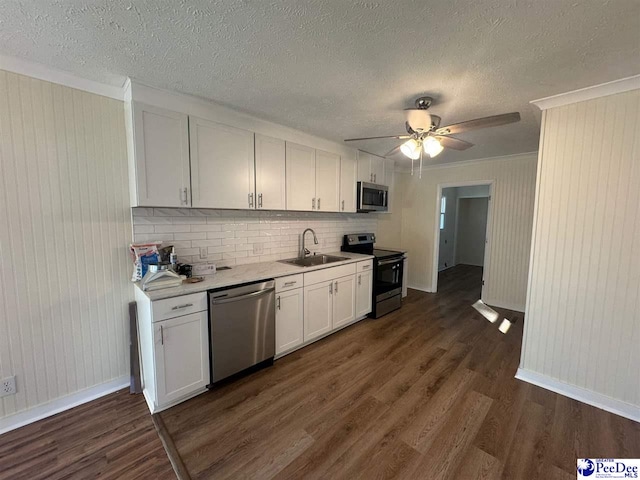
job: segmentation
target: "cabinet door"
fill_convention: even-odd
[[[339,278],[334,280],[333,297],[333,327],[334,329],[353,321],[356,317],[356,275],[350,275],[348,276]]]
[[[315,150],[312,148],[292,143],[286,142],[286,206],[288,210],[293,210],[308,211],[315,210],[315,203],[316,199],[315,190]]]
[[[356,317],[360,317],[366,315],[372,311],[372,295],[373,277],[372,271],[364,271],[357,274],[356,307]]]
[[[385,159],[374,155],[370,155],[371,163],[371,172],[373,184],[374,183],[382,185],[386,185],[385,180],[385,174],[384,167]]]
[[[189,116],[189,126],[191,157],[192,185],[192,207],[242,209],[255,208],[254,143],[253,132]]]
[[[300,288],[276,294],[276,355],[291,349],[303,343],[303,317],[304,313],[303,304],[303,289]]]
[[[208,329],[208,316],[206,311],[154,323],[154,337],[157,401],[159,407],[198,391],[204,389],[209,382],[209,352]]]
[[[331,331],[332,327],[333,303],[333,280],[331,280],[309,286],[304,288],[304,342],[320,336]]]
[[[340,212],[356,212],[356,191],[357,163],[356,158],[342,155],[341,160],[340,189]]]
[[[281,210],[285,210],[286,200],[285,180],[286,176],[285,153],[285,142],[282,140],[257,134],[255,134],[255,161],[256,183],[256,208],[260,209]]]
[[[371,155],[365,152],[359,151],[357,153],[357,180],[359,181],[371,183],[373,182],[373,177],[371,171]]]
[[[336,212],[340,210],[340,156],[332,153],[316,150],[316,209],[320,211],[329,211]]]
[[[135,206],[177,207],[190,205],[190,184],[188,119],[187,115],[139,103],[133,103],[134,166],[135,170],[136,194],[132,201]]]
[[[388,187],[388,209],[386,213],[392,213],[395,199],[395,189],[394,185],[395,173],[395,161],[390,159],[385,159],[384,164],[384,173],[385,183]]]

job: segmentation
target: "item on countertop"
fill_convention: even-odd
[[[174,247],[171,245],[170,245],[160,248],[159,249],[159,262],[165,262],[170,263],[170,256],[173,251]]]
[[[183,283],[198,283],[204,281],[204,277],[193,277],[185,279]]]
[[[134,265],[132,280],[134,282],[141,280],[147,273],[149,264],[156,264],[160,261],[159,246],[163,243],[160,241],[156,242],[150,242],[130,245],[130,252]]]
[[[177,266],[178,272],[180,275],[184,275],[188,278],[192,277],[192,265],[188,264],[178,264]]]
[[[175,252],[175,247],[170,247],[172,248],[171,252],[169,256],[169,262],[171,266],[172,267],[170,267],[172,271],[177,272],[177,256]]]
[[[216,273],[216,264],[207,262],[205,263],[196,263],[193,265],[192,274],[197,276],[208,275],[212,275]]]
[[[147,272],[142,280],[141,284],[143,291],[147,291],[173,287],[181,285],[184,278],[169,269],[169,265],[165,263],[160,264],[150,264]]]

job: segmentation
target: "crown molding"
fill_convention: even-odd
[[[0,69],[11,72],[54,83],[99,95],[122,101],[124,98],[124,88],[126,77],[114,76],[111,83],[103,83],[83,78],[75,75],[71,73],[49,67],[41,64],[18,58],[0,54]]]
[[[617,80],[568,92],[547,97],[531,101],[530,103],[536,106],[541,110],[557,107],[597,98],[616,94],[638,89],[640,89],[640,75],[636,75]]]
[[[521,153],[490,157],[486,157],[475,159],[431,165],[423,165],[422,169],[423,171],[428,170],[446,168],[453,168],[491,161],[511,161],[531,158],[533,155],[537,160],[538,151],[533,151],[531,152],[525,152]],[[410,162],[406,165],[400,165],[400,162],[396,160],[396,166],[395,171],[399,173],[410,173]]]

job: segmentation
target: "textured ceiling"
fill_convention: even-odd
[[[434,160],[448,162],[537,150],[538,138],[538,115],[527,102],[531,100],[640,73],[640,0],[528,0],[366,1],[341,0],[139,1],[1,1],[0,6],[0,53],[30,60],[103,82],[127,75],[147,84],[209,98],[260,117],[333,139],[402,133],[403,108],[412,106],[413,98],[427,93],[437,99],[430,112],[442,116],[443,124],[510,111],[521,111],[521,123],[458,136],[477,145],[466,152],[446,151]],[[395,146],[394,141],[361,142],[355,146],[381,154]]]

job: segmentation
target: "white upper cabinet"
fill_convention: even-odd
[[[254,141],[254,134],[249,131],[189,116],[189,127],[191,158],[192,188],[192,206],[199,208],[216,208],[239,209],[255,208]]]
[[[257,209],[284,210],[286,206],[286,183],[285,140],[278,139],[258,134],[255,134],[255,160],[256,198],[255,205]]]
[[[370,155],[370,161],[371,168],[372,182],[381,185],[388,185],[385,181],[385,158],[376,156],[374,155]]]
[[[385,159],[381,157],[364,152],[358,150],[358,181],[380,184],[381,185],[386,185],[385,180],[385,176],[384,165]]]
[[[357,153],[357,181],[372,183],[373,179],[371,172],[370,158],[370,154],[365,152],[359,151]]]
[[[355,156],[348,156],[342,155],[341,160],[340,187],[340,212],[356,212],[356,188],[357,162]]]
[[[340,155],[319,150],[316,150],[316,160],[315,164],[316,170],[315,174],[316,182],[315,190],[316,192],[316,210],[321,211],[337,212],[340,211]]]
[[[127,125],[133,130],[130,134],[133,141],[129,141],[131,197],[132,206],[181,207],[190,206],[190,181],[188,131],[188,119],[187,115],[140,103],[134,102],[132,106],[132,116],[127,117]]]
[[[316,204],[316,197],[315,193],[316,183],[315,173],[316,169],[315,149],[294,143],[286,142],[286,202],[288,210],[295,210],[308,211],[315,210]]]

